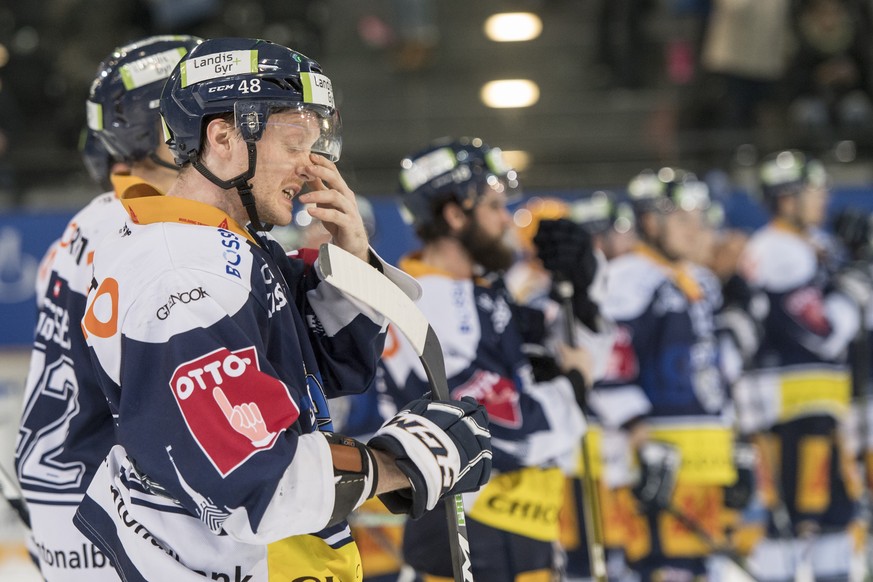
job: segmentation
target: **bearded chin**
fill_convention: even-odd
[[[474,262],[482,267],[488,272],[499,272],[507,270],[514,263],[514,254],[512,248],[505,243],[502,237],[488,237],[475,223],[471,223],[459,234],[458,239],[470,255]]]

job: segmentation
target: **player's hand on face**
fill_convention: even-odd
[[[333,243],[363,260],[368,260],[368,239],[362,218],[358,210],[354,192],[350,189],[340,174],[335,164],[321,155],[310,154],[311,164],[304,169],[310,191],[300,196],[300,202],[316,205],[307,210],[312,217],[321,221],[332,237]]]

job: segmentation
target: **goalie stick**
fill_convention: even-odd
[[[450,400],[442,348],[434,331],[423,314],[409,297],[389,279],[364,261],[332,244],[326,243],[321,245],[319,252],[319,263],[324,280],[347,295],[384,316],[404,335],[412,346],[424,368],[432,391],[436,399]],[[470,554],[462,495],[458,494],[445,499],[454,577],[455,582],[473,582]]]

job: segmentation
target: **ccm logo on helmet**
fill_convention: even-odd
[[[191,302],[210,296],[200,287],[176,294],[171,294],[167,303],[160,307],[156,312],[156,316],[161,320],[167,319],[173,306],[177,303],[187,304]]]

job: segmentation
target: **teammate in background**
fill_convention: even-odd
[[[465,499],[474,578],[481,580],[551,580],[553,565],[553,545],[558,533],[557,515],[563,498],[563,472],[558,464],[569,461],[586,428],[573,391],[585,391],[591,363],[585,349],[567,348],[561,352],[560,369],[551,358],[548,380],[538,376],[522,351],[523,338],[500,273],[513,263],[513,250],[506,240],[512,220],[506,208],[507,196],[518,188],[516,173],[504,163],[500,149],[489,147],[479,139],[439,140],[401,161],[402,204],[423,244],[421,250],[403,258],[399,266],[418,279],[424,290],[419,305],[432,324],[444,351],[450,388],[455,397],[472,396],[487,407],[494,437],[494,477],[476,496]],[[405,561],[429,581],[451,576],[445,513],[438,509],[406,524],[403,544]],[[416,399],[428,389],[424,374],[410,346],[401,340],[383,358],[386,382],[396,390],[398,403]]]
[[[108,559],[77,530],[71,520],[95,471],[115,441],[112,420],[96,378],[80,325],[92,276],[94,250],[103,236],[124,227],[126,214],[116,195],[126,184],[142,179],[166,190],[177,174],[167,147],[161,142],[157,104],[164,81],[180,57],[200,42],[196,37],[152,37],[118,48],[101,63],[87,101],[89,125],[81,151],[90,175],[102,186],[112,181],[117,189],[100,195],[75,215],[59,240],[52,245],[43,261],[37,281],[38,320],[15,453],[17,476],[29,506],[32,529],[30,546],[47,581],[86,581],[119,580]]]
[[[591,196],[574,201],[570,209],[570,218],[575,222],[581,225],[591,234],[596,248],[603,253],[607,260],[611,260],[633,250],[637,241],[633,208],[628,200],[610,191],[595,191]]]
[[[856,517],[861,481],[846,448],[845,435],[851,394],[849,372],[846,364],[847,346],[859,330],[859,308],[870,300],[869,276],[853,266],[831,275],[824,268],[810,234],[824,221],[828,193],[823,165],[795,150],[773,153],[760,165],[760,181],[763,196],[773,220],[751,237],[741,262],[741,272],[752,287],[766,293],[770,309],[763,319],[764,335],[754,360],[754,368],[737,393],[737,403],[746,432],[758,432],[764,467],[770,470],[761,493],[771,513],[767,538],[756,546],[750,561],[753,572],[762,581],[791,579],[804,562],[817,579],[847,580],[853,548],[849,527]]]
[[[710,206],[706,185],[681,169],[663,168],[658,173],[644,172],[631,181],[628,191],[636,216],[639,243],[634,250],[611,261],[603,310],[619,327],[606,380],[596,385],[590,403],[605,428],[627,430],[629,444],[639,463],[639,479],[632,489],[637,502],[628,523],[627,556],[630,567],[645,580],[689,580],[706,574],[706,557],[713,548],[679,520],[688,518],[718,544],[724,541],[721,519],[724,487],[736,482],[731,423],[725,412],[727,388],[720,372],[713,317],[720,300],[717,293],[703,293],[699,274],[687,262],[693,251],[702,214]]]
[[[575,306],[574,311],[584,314],[596,306],[600,341],[599,349],[590,340],[587,345],[595,356],[594,360],[598,365],[595,369],[594,380],[601,380],[606,373],[615,332],[614,324],[606,322],[599,313],[605,291],[608,269],[606,261],[630,250],[635,239],[633,210],[627,202],[619,199],[611,192],[598,191],[562,207],[560,215],[551,216],[536,226],[551,227],[554,232],[568,231],[566,222],[563,229],[556,229],[548,219],[569,217],[576,226],[577,247],[586,247],[589,236],[597,263],[596,274],[586,292],[587,304]],[[628,534],[627,526],[633,501],[629,486],[633,481],[627,434],[620,429],[604,428],[594,410],[589,405],[585,409],[588,425],[588,432],[585,439],[590,459],[596,459],[591,465],[602,520],[603,544],[606,550],[607,578],[614,580],[622,578],[626,572],[624,549]],[[569,479],[561,516],[561,545],[566,555],[565,578],[570,581],[590,579],[592,575],[588,546],[590,542],[585,526],[587,517],[584,513],[584,496],[590,494],[584,488],[584,461],[580,456]],[[546,207],[537,199],[533,199],[515,214],[516,220],[526,218],[525,210],[531,213],[535,223],[541,207]],[[527,247],[525,234],[531,230],[529,226],[518,230],[523,248]],[[543,235],[539,235],[529,242],[536,249],[534,242],[543,243]],[[545,293],[549,295],[552,282],[548,276]],[[528,261],[535,265],[540,261]]]
[[[280,579],[356,579],[362,567],[344,517],[372,495],[388,496],[395,509],[418,515],[435,506],[444,495],[474,490],[487,480],[490,467],[489,435],[484,410],[473,402],[414,400],[378,432],[368,445],[332,433],[326,398],[370,385],[382,347],[387,322],[320,279],[320,262],[309,254],[292,260],[263,229],[290,223],[293,198],[316,205],[309,212],[324,223],[335,244],[383,272],[414,297],[419,289],[412,280],[379,260],[370,249],[354,195],[335,167],[341,148],[341,130],[330,81],[316,62],[286,47],[257,39],[225,38],[204,41],[181,59],[164,86],[160,108],[171,149],[181,172],[165,196],[149,185],[136,184],[121,194],[129,226],[106,237],[95,254],[95,270],[82,325],[114,423],[117,442],[96,473],[73,521],[110,558],[124,580],[200,581],[205,578],[263,582]],[[426,443],[417,436],[424,429],[431,440]]]

